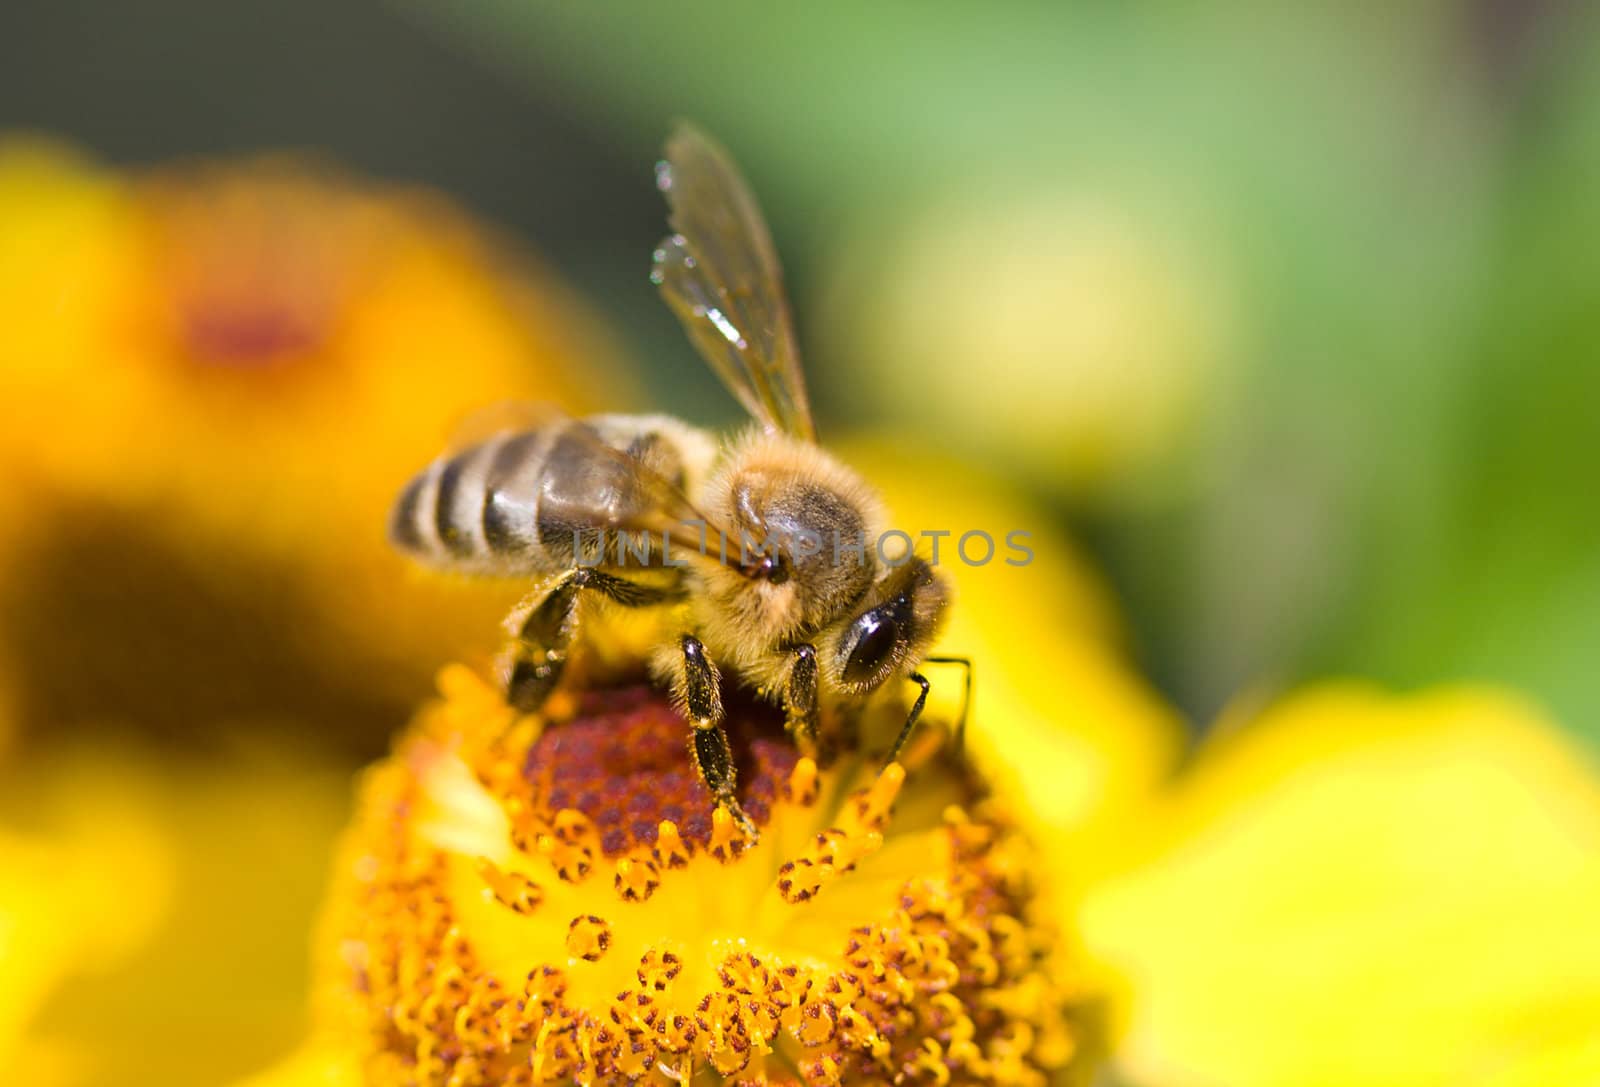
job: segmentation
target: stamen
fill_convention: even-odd
[[[611,929],[605,920],[595,915],[585,915],[573,918],[570,923],[566,942],[569,954],[589,962],[598,962],[611,947]]]

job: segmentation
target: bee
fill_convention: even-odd
[[[649,664],[687,718],[696,767],[717,804],[726,807],[753,840],[756,831],[736,800],[736,771],[722,723],[721,672],[728,671],[783,708],[787,728],[801,750],[814,750],[824,708],[863,699],[896,679],[919,688],[887,759],[897,760],[926,702],[931,684],[918,670],[925,657],[946,615],[952,591],[944,574],[908,548],[887,556],[880,547],[886,517],[878,497],[857,473],[819,447],[779,264],[767,226],[748,187],[723,149],[687,125],[670,137],[656,179],[669,205],[671,233],[653,254],[652,280],[706,362],[750,414],[753,424],[726,442],[668,415],[619,415],[544,418],[439,458],[409,481],[393,508],[389,535],[400,548],[425,563],[455,571],[537,579],[535,586],[507,622],[513,638],[503,670],[508,700],[523,712],[539,709],[560,679],[578,631],[579,603],[594,596],[629,609],[661,608],[668,624]]]

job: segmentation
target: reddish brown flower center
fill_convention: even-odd
[[[655,843],[662,820],[676,824],[684,840],[697,847],[710,845],[713,803],[688,754],[689,736],[682,716],[657,690],[640,686],[587,693],[576,718],[546,730],[528,751],[523,773],[553,809],[577,808],[596,826],[603,852],[611,858]],[[775,713],[764,707],[740,705],[729,714],[727,728],[737,760],[740,803],[758,827],[767,824],[773,805],[794,770],[799,754],[783,737]]]

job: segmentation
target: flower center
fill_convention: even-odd
[[[742,799],[763,830],[752,845],[692,775],[683,720],[661,694],[646,687],[581,694],[574,717],[559,723],[511,715],[493,692],[459,669],[441,678],[448,700],[422,716],[404,746],[369,781],[330,922],[338,946],[331,969],[356,1034],[367,1039],[371,1082],[472,1083],[686,1081],[703,1069],[719,1077],[804,1082],[915,1079],[1040,1084],[1078,1051],[1077,1032],[1059,959],[1047,945],[1029,874],[1032,855],[963,766],[942,757],[907,772],[847,750],[824,769],[793,752],[768,712],[735,708],[728,723],[741,763]]]
[[[576,808],[594,825],[603,855],[615,858],[641,846],[655,847],[662,821],[672,823],[687,844],[709,847],[713,832],[711,798],[686,755],[688,737],[682,716],[646,686],[587,693],[577,717],[543,733],[529,749],[523,772],[551,809]],[[752,705],[735,708],[729,719],[730,744],[737,756],[740,802],[757,826],[764,826],[796,767],[798,752],[783,736],[777,712]]]

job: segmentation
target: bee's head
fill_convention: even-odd
[[[938,633],[944,619],[951,594],[949,583],[930,563],[920,557],[913,557],[888,572],[863,599],[861,608],[838,629],[838,633],[826,650],[840,690],[860,696],[874,690],[889,678],[903,673],[921,659]]]

